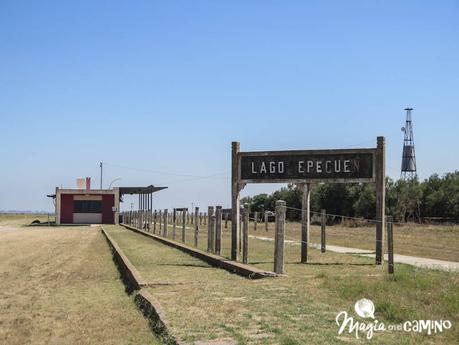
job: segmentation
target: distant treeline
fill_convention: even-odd
[[[442,221],[459,222],[459,170],[440,177],[436,174],[423,181],[414,180],[409,181],[386,179],[386,215],[392,215],[397,222],[414,221]],[[311,193],[311,211],[319,211],[324,208],[327,213],[352,217],[360,217],[368,219],[375,219],[375,195],[374,184],[337,184],[329,183],[314,186]],[[274,210],[276,200],[285,200],[288,207],[301,209],[302,191],[294,185],[290,185],[274,192],[270,195],[266,194],[261,194],[251,197],[245,197],[241,200],[241,204],[248,203],[252,212],[262,212],[266,210]],[[299,220],[301,216],[300,212],[287,208],[287,219],[292,220]]]

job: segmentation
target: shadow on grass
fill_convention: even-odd
[[[251,265],[264,264],[273,264],[273,261],[259,261],[257,262],[250,262],[247,264]]]
[[[375,266],[375,264],[369,263],[344,263],[340,262],[332,263],[316,263],[318,262],[310,263],[312,262],[305,263],[297,262],[293,262],[291,263],[286,263],[288,264],[303,265],[326,266]]]
[[[170,266],[187,267],[192,267],[209,268],[214,268],[214,267],[206,265],[192,264],[185,264],[165,263],[163,264],[160,263],[156,264],[153,265],[157,266]]]

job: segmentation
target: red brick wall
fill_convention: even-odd
[[[73,195],[71,194],[61,194],[60,221],[61,224],[72,224],[73,222],[73,208],[74,210],[73,201]]]

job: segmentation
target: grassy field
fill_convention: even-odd
[[[122,248],[144,278],[152,284],[149,290],[160,302],[175,334],[183,340],[190,342],[215,339],[231,339],[240,344],[317,344],[366,343],[364,339],[356,340],[354,334],[338,334],[338,328],[335,322],[336,315],[343,310],[354,316],[353,305],[358,299],[369,298],[376,303],[376,319],[387,324],[393,324],[416,319],[450,319],[454,329],[431,336],[410,333],[388,332],[376,334],[370,342],[377,344],[455,344],[458,338],[459,304],[458,274],[437,271],[417,269],[406,265],[397,265],[395,277],[388,277],[383,266],[373,266],[373,259],[333,253],[322,254],[316,250],[311,250],[309,265],[299,264],[299,245],[286,245],[286,276],[252,281],[210,266],[185,254],[117,226],[110,226],[106,228]],[[272,269],[273,243],[268,241],[250,239],[250,254],[251,264],[264,269]],[[225,232],[223,256],[228,254],[229,235]],[[205,243],[205,234],[200,234],[201,249]],[[187,240],[190,244],[192,236],[187,236]]]
[[[409,255],[451,261],[459,261],[459,225],[419,225],[413,224],[399,225],[395,224],[393,228],[394,238],[394,250],[396,254]],[[375,225],[369,224],[365,226],[355,227],[348,227],[339,225],[327,226],[326,230],[327,240],[327,244],[355,248],[366,249],[374,251],[375,247]],[[301,240],[301,227],[299,223],[287,223],[286,230],[286,238]],[[320,243],[320,226],[313,225],[311,228],[310,239],[312,243]],[[274,226],[273,222],[270,226],[269,236],[272,236],[274,232]],[[256,233],[264,233],[264,223],[260,230]]]
[[[441,226],[408,224],[410,225],[394,225],[394,253],[407,255],[459,262],[459,225]],[[370,253],[375,251],[375,226],[348,227],[337,225],[326,227],[327,244],[352,248],[367,249]],[[256,232],[254,228],[254,223],[250,222],[249,235],[264,238],[274,238],[274,223],[270,223],[266,232],[264,223],[258,223]],[[299,242],[301,238],[301,227],[299,223],[293,222],[286,222],[286,240]],[[222,255],[229,258],[230,254],[230,234],[231,222],[229,221],[226,229],[222,228]],[[207,225],[201,225],[199,229],[199,249],[207,249]],[[320,227],[312,224],[310,235],[310,243],[320,243]],[[186,232],[186,242],[191,245],[194,240],[193,225],[187,225]],[[177,225],[177,239],[181,239],[181,225]],[[172,225],[169,224],[168,231],[170,238],[172,235]],[[253,242],[253,236],[248,242]],[[387,248],[384,242],[385,253]],[[253,261],[253,256],[248,259]],[[159,233],[159,225],[156,229]]]
[[[150,331],[147,321],[137,309],[132,299],[125,292],[106,242],[98,228],[80,227],[21,227],[25,218],[4,217],[0,223],[0,344],[24,344],[159,344]]]

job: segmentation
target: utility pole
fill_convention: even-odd
[[[103,173],[103,164],[104,163],[100,162],[100,189],[102,189]]]

